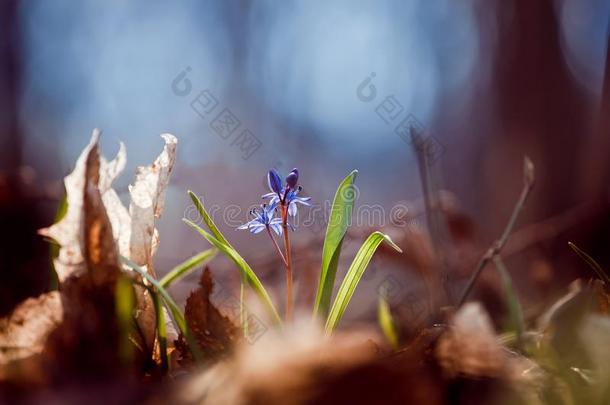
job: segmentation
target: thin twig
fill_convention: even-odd
[[[418,162],[425,208],[427,224],[431,237],[432,244],[441,267],[441,281],[444,291],[446,300],[450,303],[452,302],[452,296],[448,281],[448,267],[444,250],[447,240],[446,223],[443,214],[438,211],[438,198],[436,191],[433,187],[430,170],[430,149],[428,143],[418,131],[413,127],[410,128],[411,143],[415,152]]]
[[[459,308],[464,304],[474,285],[480,274],[487,264],[495,255],[499,255],[502,249],[507,242],[518,217],[534,184],[534,168],[533,164],[529,158],[525,156],[524,163],[524,185],[520,196],[514,208],[511,216],[500,238],[494,242],[481,258],[476,268],[462,294],[458,306]]]

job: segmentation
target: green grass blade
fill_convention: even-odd
[[[212,219],[205,209],[205,208],[199,197],[189,190],[188,193],[199,214],[212,234],[217,240],[231,248],[236,252],[236,251],[216,226]],[[247,323],[244,299],[245,294],[244,287],[247,282],[244,271],[240,271],[240,323],[245,337],[247,338],[248,334],[248,327]]]
[[[188,274],[199,266],[213,259],[219,250],[213,248],[201,252],[191,257],[168,272],[159,282],[160,285],[167,289],[172,283],[180,279]]]
[[[265,306],[271,318],[276,324],[281,325],[281,319],[268,294],[260,281],[252,269],[238,252],[230,245],[219,240],[190,220],[183,218],[183,221],[188,225],[194,229],[206,239],[210,243],[227,256],[236,264],[241,274],[253,290],[261,300]]]
[[[244,337],[247,341],[249,337],[248,324],[247,315],[245,305],[245,289],[247,281],[243,278],[243,272],[241,272],[240,283],[240,322],[242,329]]]
[[[163,372],[167,372],[169,361],[168,363],[167,344],[167,333],[165,321],[165,313],[163,308],[162,301],[158,294],[153,289],[149,289],[154,306],[156,314],[157,328],[157,335],[159,346],[160,355],[161,363],[161,368]]]
[[[499,255],[494,255],[492,259],[496,268],[500,274],[509,308],[509,312],[512,326],[516,336],[517,347],[523,348],[524,320],[522,310],[516,293],[513,287],[512,280],[508,271]]]
[[[325,328],[327,333],[331,333],[335,329],[342,317],[366,268],[378,246],[384,241],[396,250],[402,253],[402,250],[386,235],[377,231],[371,234],[361,246],[349,268],[347,273],[340,286],[338,292],[327,319]]]
[[[354,170],[346,177],[342,181],[337,189],[333,202],[327,226],[322,255],[322,262],[319,282],[314,305],[314,315],[324,317],[328,314],[339,258],[344,237],[350,224],[356,197],[356,193],[354,188],[354,184],[358,171]]]
[[[197,362],[201,362],[203,359],[201,353],[197,344],[194,340],[189,330],[185,319],[180,309],[173,299],[169,294],[166,289],[162,287],[158,281],[153,277],[143,268],[125,257],[121,256],[121,260],[129,267],[149,282],[160,295],[169,311],[173,322],[176,327],[186,339],[193,356]]]
[[[387,300],[383,292],[379,295],[378,314],[378,321],[381,329],[388,342],[395,351],[399,348],[399,343],[398,334]]]
[[[125,364],[129,364],[133,356],[133,346],[130,340],[130,336],[133,330],[133,313],[135,302],[133,287],[128,276],[122,275],[117,281],[115,288],[115,307],[120,334],[119,351],[119,355],[121,359]]]
[[[214,237],[219,241],[231,247],[232,247],[228,240],[224,237],[215,224],[210,216],[205,209],[199,197],[189,190],[188,193],[199,214]]]
[[[572,242],[568,242],[568,245],[574,250],[576,254],[588,264],[596,274],[605,284],[610,285],[610,278],[606,272],[602,268],[592,257],[579,248]]]

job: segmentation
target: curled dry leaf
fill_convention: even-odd
[[[113,181],[123,169],[125,164],[125,149],[122,143],[115,159],[109,162],[100,159],[98,150],[99,130],[95,129],[89,143],[82,152],[77,161],[74,170],[64,179],[68,209],[62,220],[48,228],[40,230],[41,234],[58,242],[61,246],[58,257],[53,261],[60,283],[73,275],[78,275],[84,272],[87,264],[85,257],[87,248],[91,263],[98,263],[103,258],[99,255],[102,246],[94,246],[90,243],[95,240],[95,235],[106,230],[105,223],[108,219],[102,200],[111,198],[106,195],[113,192],[111,186]],[[116,249],[112,248],[108,254],[114,255],[113,262],[116,258]],[[105,244],[113,240],[105,238]]]
[[[135,182],[130,188],[131,200],[129,211],[124,207],[111,184],[125,167],[126,157],[125,146],[121,143],[116,157],[109,162],[99,155],[98,143],[100,131],[95,129],[90,141],[79,157],[72,173],[65,178],[65,183],[68,207],[67,212],[62,220],[48,228],[42,229],[40,233],[58,242],[60,246],[59,254],[54,263],[61,284],[73,275],[83,275],[86,269],[98,283],[107,283],[115,280],[120,271],[118,253],[152,270],[152,260],[158,239],[154,225],[155,219],[161,215],[165,193],[175,160],[177,139],[171,134],[162,134],[166,146],[152,165],[138,168]],[[136,319],[146,346],[151,350],[154,344],[155,314],[151,299],[145,290],[138,286]]]
[[[161,216],[163,210],[166,191],[176,158],[177,138],[170,134],[162,134],[165,144],[162,152],[151,165],[137,168],[136,180],[129,188],[131,199],[128,214],[118,198],[114,200],[112,205],[107,206],[110,217],[114,218],[113,222],[119,225],[118,243],[120,253],[137,264],[143,266],[154,276],[153,264],[152,260],[159,241],[158,232],[155,227],[155,219]],[[141,287],[135,287],[137,303],[136,320],[148,348],[152,348],[154,344],[156,322],[153,302],[147,291]]]
[[[498,341],[490,319],[479,303],[467,303],[453,317],[451,326],[447,333],[443,335],[439,341],[436,353],[440,363],[450,375],[467,374],[465,375],[497,377],[502,374],[506,357],[502,346]]]
[[[101,192],[99,188],[100,180],[107,181],[109,186],[112,180],[109,176],[116,175],[116,165],[102,166],[104,162],[100,159],[98,139],[99,133],[94,133],[92,138],[93,146],[88,153],[85,170],[85,186],[83,198],[84,226],[81,230],[83,234],[84,257],[87,269],[87,275],[91,277],[95,285],[109,285],[113,286],[120,274],[119,259],[117,250],[113,235],[112,227],[103,202]],[[102,173],[109,173],[104,179],[100,178]]]
[[[162,134],[165,144],[163,151],[150,166],[138,167],[134,184],[129,187],[131,199],[129,210],[129,215],[131,219],[130,228],[119,235],[119,244],[122,254],[137,264],[142,266],[146,265],[149,270],[153,268],[152,261],[158,242],[158,233],[154,226],[156,218],[160,217],[163,210],[166,191],[176,158],[177,138],[170,134]],[[129,250],[123,250],[128,244]]]
[[[112,227],[103,203],[102,194],[99,185],[104,184],[106,191],[124,164],[124,151],[122,147],[117,158],[109,163],[100,159],[98,145],[99,131],[94,131],[90,142],[78,159],[75,169],[66,179],[67,196],[69,204],[67,215],[58,223],[40,232],[58,241],[61,245],[60,253],[55,262],[57,272],[62,285],[61,292],[51,292],[34,299],[26,300],[7,318],[3,322],[1,334],[6,346],[17,349],[3,353],[9,353],[3,360],[15,360],[33,356],[47,349],[54,336],[70,336],[79,342],[86,328],[82,327],[70,327],[70,319],[80,319],[92,324],[91,317],[84,309],[90,307],[105,313],[113,312],[113,306],[106,303],[100,305],[94,298],[96,290],[114,291],[114,284],[120,273],[118,254],[113,236]],[[77,299],[73,299],[75,287],[87,289],[87,294],[81,294]],[[69,345],[59,352],[64,354],[73,349],[75,345]],[[107,318],[113,323],[114,316]]]
[[[417,403],[434,404],[444,403],[442,387],[434,380],[434,369],[424,362],[420,356],[388,357],[382,353],[376,343],[381,337],[366,330],[338,331],[329,337],[307,317],[278,330],[270,329],[252,345],[243,340],[230,360],[218,363],[201,373],[192,377],[176,389],[174,401],[181,403],[258,404],[373,404]]]
[[[83,235],[84,230],[96,225],[95,221],[86,222],[86,196],[90,195],[90,208],[97,213],[104,213],[110,222],[113,238],[117,241],[119,253],[140,265],[152,269],[152,260],[158,240],[157,232],[154,226],[155,219],[162,214],[165,194],[176,157],[177,138],[170,134],[162,134],[166,146],[152,165],[138,168],[135,182],[130,188],[131,202],[128,211],[122,204],[117,194],[112,188],[112,183],[125,167],[126,156],[125,147],[121,142],[116,158],[109,162],[99,156],[98,145],[100,132],[96,128],[88,145],[82,152],[72,173],[65,178],[68,209],[66,214],[62,220],[48,228],[42,229],[40,233],[57,241],[61,247],[55,266],[61,283],[70,276],[83,270],[85,266],[85,239]],[[101,203],[97,197],[92,195],[100,193]]]
[[[53,291],[34,298],[27,299],[19,305],[7,316],[0,320],[0,366],[4,366],[13,361],[25,358],[41,352],[48,336],[63,320],[63,308],[59,291]]]
[[[244,404],[248,403],[285,404],[305,403],[316,395],[316,383],[322,372],[326,376],[346,370],[376,358],[376,351],[373,345],[366,342],[369,336],[358,333],[343,335],[339,333],[328,339],[324,337],[323,331],[306,321],[288,327],[282,331],[269,330],[253,346],[244,342],[229,362],[222,362],[193,378],[177,392],[179,402],[190,403],[218,403]]]
[[[232,352],[239,339],[240,333],[239,329],[228,317],[223,315],[210,300],[214,286],[210,270],[206,267],[199,282],[199,288],[191,293],[187,299],[185,311],[185,318],[190,331],[198,344],[205,360],[213,362],[226,356]],[[192,363],[192,355],[184,336],[180,335],[176,345],[181,357],[181,364]]]
[[[581,330],[588,319],[594,314],[607,314],[610,301],[603,282],[599,280],[593,280],[586,283],[581,280],[576,280],[570,284],[568,293],[556,301],[538,320],[538,343],[544,347],[551,347],[563,364],[580,368],[587,368],[591,366],[591,359],[587,348],[582,342]]]
[[[510,351],[502,345],[495,333],[490,319],[488,315],[479,303],[467,303],[454,315],[449,329],[439,340],[436,350],[437,359],[445,372],[452,377],[462,375],[473,377],[486,377],[499,378],[529,387],[533,387],[537,385],[542,377],[542,372],[538,366],[528,359]]]

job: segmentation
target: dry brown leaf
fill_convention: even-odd
[[[121,156],[109,163],[99,158],[99,131],[94,131],[90,142],[79,158],[75,170],[65,179],[69,204],[68,212],[62,221],[40,232],[61,242],[60,254],[55,264],[62,283],[60,292],[48,293],[35,300],[27,300],[16,309],[7,322],[7,345],[18,347],[28,347],[26,351],[21,350],[12,360],[46,352],[47,356],[57,356],[57,363],[61,364],[85,341],[84,337],[93,335],[93,341],[110,345],[115,350],[112,340],[104,339],[104,334],[116,329],[113,297],[115,282],[120,273],[118,256],[111,225],[104,206],[99,184],[104,183],[107,191],[112,181],[123,165]],[[96,318],[107,318],[106,323],[99,322],[99,328],[92,328]],[[32,369],[44,370],[44,364],[36,361]],[[67,340],[72,343],[64,345],[58,343]],[[80,353],[73,358],[87,358]],[[105,297],[103,303],[95,297]],[[97,344],[96,351],[100,351],[101,344]]]
[[[449,329],[440,337],[435,351],[436,357],[445,374],[452,378],[463,376],[471,378],[461,380],[464,384],[463,388],[469,385],[482,392],[480,381],[487,381],[496,386],[492,391],[493,401],[497,400],[494,395],[500,395],[510,403],[517,401],[532,404],[540,404],[538,393],[547,377],[541,367],[528,358],[511,351],[502,345],[492,326],[491,320],[486,312],[479,303],[467,303],[454,315]],[[481,402],[490,404],[490,399]]]
[[[58,257],[53,261],[60,283],[72,275],[81,273],[86,269],[85,254],[86,246],[85,225],[87,220],[92,228],[88,228],[88,232],[100,233],[108,220],[103,205],[99,202],[111,189],[112,182],[121,171],[125,163],[125,150],[122,144],[115,159],[109,162],[99,158],[98,145],[100,131],[95,128],[89,143],[81,153],[72,172],[64,180],[66,190],[68,209],[63,219],[50,227],[40,230],[41,234],[57,241],[61,245]],[[94,256],[99,253],[99,249],[90,244],[89,248],[90,258],[94,263],[102,258]],[[88,206],[85,200],[86,189],[90,195]],[[86,219],[86,210],[89,210],[89,218]],[[98,188],[98,184],[104,187]]]
[[[506,357],[502,345],[499,343],[488,315],[479,303],[467,303],[453,317],[450,329],[440,339],[436,351],[439,362],[450,375],[467,374],[465,375],[495,377],[503,375]]]
[[[155,227],[155,219],[160,217],[163,210],[166,191],[176,158],[177,139],[172,134],[162,134],[165,144],[163,151],[151,165],[137,168],[136,180],[129,188],[131,199],[129,210],[131,221],[129,232],[121,233],[118,244],[122,247],[129,245],[129,251],[120,250],[122,254],[137,264],[145,266],[152,272],[152,261],[158,242],[158,233]]]
[[[100,131],[96,129],[93,133],[90,142],[80,155],[72,173],[65,178],[68,207],[68,211],[62,220],[48,228],[42,229],[40,233],[57,241],[61,247],[55,266],[61,283],[72,274],[82,271],[85,267],[83,230],[85,226],[85,190],[88,180],[92,187],[90,194],[99,193],[102,203],[98,205],[97,196],[90,204],[96,204],[95,210],[106,212],[112,228],[112,234],[117,243],[120,254],[152,270],[152,260],[158,241],[158,233],[154,227],[154,221],[162,214],[165,194],[176,157],[177,138],[170,134],[162,134],[165,144],[164,149],[152,165],[138,168],[135,182],[130,188],[131,201],[129,211],[125,208],[112,187],[112,183],[125,167],[126,156],[125,147],[121,142],[116,158],[109,162],[99,156],[98,145]],[[88,176],[87,171],[88,158],[91,166]],[[95,227],[95,220],[89,224]],[[95,158],[90,154],[95,151]]]
[[[131,199],[129,208],[128,221],[120,218],[125,218],[125,211],[120,201],[116,207],[116,221],[122,224],[123,228],[119,236],[119,247],[121,254],[139,265],[144,266],[151,275],[155,276],[153,264],[153,259],[159,240],[158,232],[155,227],[155,220],[162,214],[166,190],[176,157],[177,138],[170,134],[162,134],[165,144],[162,152],[151,165],[137,168],[136,180],[129,188]],[[135,287],[137,305],[136,318],[139,329],[144,337],[146,346],[151,349],[154,345],[155,337],[156,319],[153,302],[147,291],[141,287]]]
[[[188,326],[194,338],[197,342],[206,361],[215,361],[224,357],[231,353],[239,338],[239,329],[229,318],[223,315],[210,300],[213,288],[213,283],[210,271],[207,267],[202,274],[198,289],[192,292],[186,301],[185,318]],[[192,356],[184,336],[180,335],[176,345],[181,357],[181,364],[188,364],[192,362]]]
[[[103,283],[107,277],[115,278],[118,259],[117,252],[138,264],[145,266],[153,275],[152,260],[158,241],[158,233],[154,226],[155,219],[161,215],[165,194],[176,157],[176,138],[169,134],[161,135],[166,143],[163,150],[152,165],[138,168],[134,184],[130,186],[131,202],[127,211],[111,184],[125,167],[126,157],[125,147],[122,143],[115,159],[109,162],[99,156],[98,143],[100,132],[96,128],[88,145],[82,152],[73,171],[65,180],[68,205],[68,211],[60,222],[39,232],[55,240],[61,245],[55,265],[60,282],[64,282],[70,275],[82,273],[86,267]],[[147,347],[151,349],[154,343],[155,317],[152,301],[145,290],[137,287],[137,307],[136,318]]]
[[[95,285],[114,285],[120,273],[118,251],[113,236],[112,227],[104,205],[99,187],[100,181],[107,182],[109,188],[112,179],[107,176],[103,177],[102,173],[109,173],[109,175],[117,175],[116,166],[112,164],[102,169],[104,162],[100,159],[98,139],[99,134],[94,134],[92,140],[96,141],[87,156],[85,174],[85,190],[83,198],[84,226],[82,230],[84,237],[84,256],[87,269],[87,274],[91,276]]]
[[[112,283],[120,273],[119,258],[120,254],[149,269],[152,274],[152,260],[158,241],[158,234],[154,226],[155,218],[159,217],[162,211],[165,193],[176,156],[176,138],[168,133],[161,136],[165,141],[164,149],[151,166],[138,168],[135,182],[130,188],[131,200],[129,211],[122,204],[116,192],[112,188],[112,183],[125,167],[126,153],[122,142],[116,158],[109,162],[99,155],[98,143],[100,132],[95,129],[90,141],[78,159],[73,172],[65,179],[68,207],[67,213],[60,222],[39,232],[55,240],[60,244],[59,255],[55,262],[59,280],[63,284],[71,275],[83,275],[87,269],[96,284]],[[151,299],[143,288],[136,287],[137,303],[136,320],[143,339],[143,344],[151,350],[154,344],[155,328],[155,314]]]
[[[36,298],[28,298],[20,304],[7,316],[0,320],[0,366],[4,366],[13,361],[25,358],[41,352],[49,334],[63,321],[63,308],[59,291],[54,291],[43,294]]]
[[[421,362],[421,357],[390,358],[383,356],[375,343],[380,337],[370,331],[353,330],[348,333],[339,331],[329,337],[307,317],[293,324],[288,324],[281,330],[270,329],[252,345],[242,341],[234,356],[189,379],[184,386],[177,387],[175,400],[180,403],[223,404],[279,404],[284,405],[307,404],[328,404],[347,403],[351,404],[442,403],[443,392],[431,368]]]
[[[581,280],[576,280],[569,285],[569,292],[554,303],[538,320],[539,344],[550,346],[564,364],[580,368],[590,367],[591,363],[586,346],[582,342],[581,331],[588,318],[595,314],[606,314],[609,303],[604,284],[599,280],[595,280],[585,283]]]

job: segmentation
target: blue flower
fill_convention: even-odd
[[[237,229],[248,229],[251,233],[256,234],[264,230],[270,228],[278,235],[282,235],[282,222],[281,218],[274,218],[275,207],[263,204],[260,210],[252,209],[249,213],[255,218],[250,221],[238,227]]]
[[[261,196],[264,198],[270,198],[269,206],[274,208],[280,205],[288,207],[288,212],[290,216],[295,216],[297,213],[297,204],[302,204],[306,206],[310,206],[309,200],[312,198],[308,197],[301,197],[297,194],[302,191],[302,187],[297,185],[299,174],[298,169],[294,168],[286,178],[286,184],[284,185],[278,172],[274,169],[269,170],[268,175],[268,185],[271,192]]]

